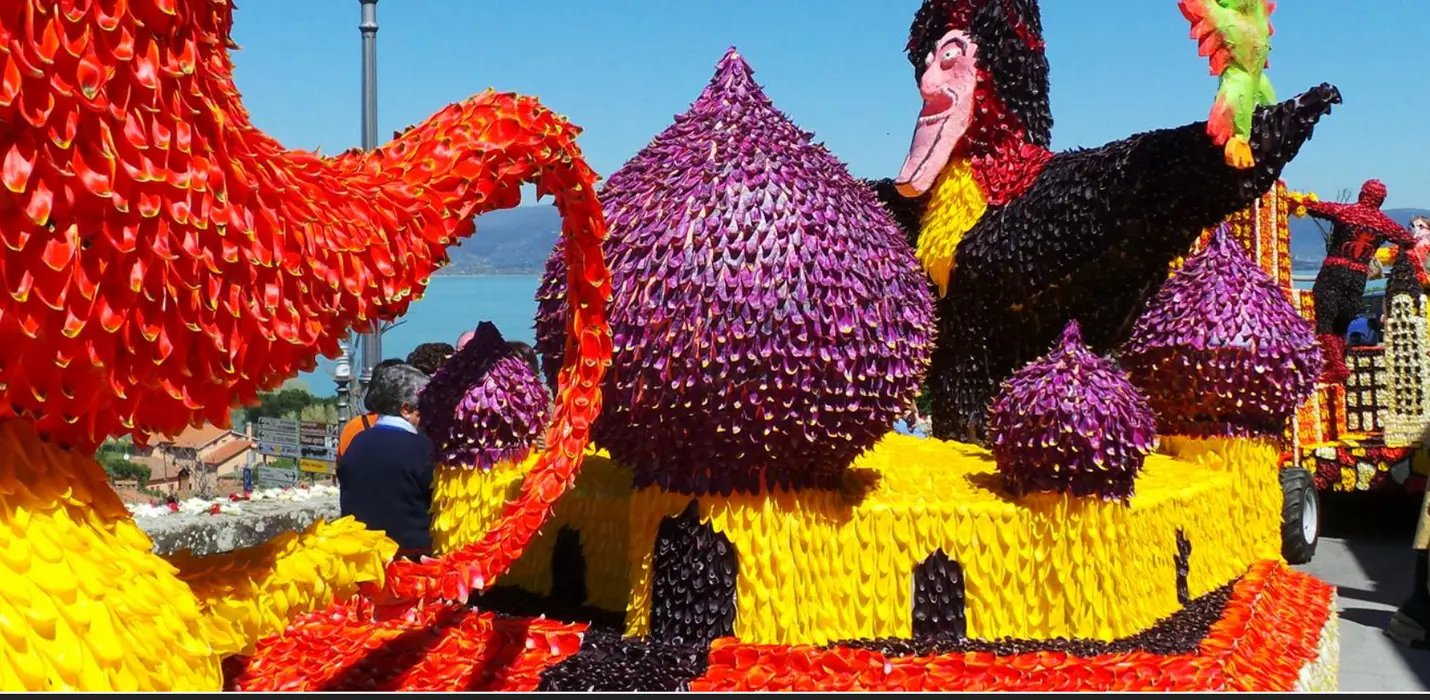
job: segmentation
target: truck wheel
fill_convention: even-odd
[[[1280,481],[1283,493],[1283,521],[1282,526],[1283,556],[1288,563],[1295,565],[1309,563],[1314,556],[1319,538],[1319,500],[1312,475],[1308,470],[1298,467],[1288,467],[1280,470]]]

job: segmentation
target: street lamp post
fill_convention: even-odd
[[[352,379],[350,345],[349,341],[345,340],[341,342],[342,353],[334,369],[333,376],[337,390],[337,407],[339,424],[343,424],[351,417],[350,408],[350,399],[349,386]]]
[[[377,0],[359,0],[361,7],[361,20],[359,26],[362,38],[362,148],[367,151],[377,147],[377,105],[376,101],[377,81],[376,54],[376,36],[378,28],[376,16]],[[373,370],[381,361],[382,348],[381,325],[379,321],[373,321],[371,328],[362,336],[361,371],[358,384],[359,388],[367,386],[370,381]]]

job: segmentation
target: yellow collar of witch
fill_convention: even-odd
[[[966,233],[977,223],[987,210],[988,203],[974,176],[972,161],[966,158],[957,158],[949,163],[931,190],[929,204],[923,216],[917,250],[917,255],[925,270],[938,287],[940,296],[946,295],[951,273],[954,267],[956,250]]]

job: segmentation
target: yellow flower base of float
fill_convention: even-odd
[[[606,610],[624,610],[628,599],[626,546],[629,532],[632,481],[630,471],[613,463],[603,451],[586,455],[574,487],[558,502],[542,534],[531,543],[525,553],[501,579],[502,585],[516,585],[541,595],[548,595],[552,587],[551,564],[558,532],[566,526],[578,532],[587,569],[587,603]],[[435,473],[432,534],[435,551],[442,552],[478,541],[500,516],[505,502],[514,499],[525,475],[537,461],[534,455],[519,463],[501,463],[488,472],[466,467],[439,466]]]
[[[1181,608],[1176,591],[1176,533],[1180,530],[1192,545],[1187,587],[1194,598],[1234,581],[1256,560],[1279,559],[1281,493],[1277,474],[1279,446],[1264,441],[1163,439],[1163,452],[1148,458],[1129,504],[1046,494],[1011,499],[1001,491],[993,460],[984,449],[960,444],[891,434],[857,461],[852,474],[878,481],[857,503],[839,491],[808,491],[699,497],[700,518],[730,539],[739,556],[734,635],[748,643],[822,643],[849,638],[910,637],[912,629],[913,568],[939,548],[964,568],[968,636],[981,639],[1073,637],[1112,640],[1140,632]],[[505,581],[542,594],[551,588],[551,553],[556,534],[563,525],[579,531],[588,574],[589,604],[612,610],[626,609],[628,635],[647,633],[652,552],[661,518],[678,516],[692,498],[649,487],[630,494],[626,472],[602,457],[588,457],[575,488],[557,507],[557,516]],[[517,464],[485,474],[467,471],[467,494],[506,494],[527,466]]]
[[[349,519],[316,524],[300,535],[291,532],[256,548],[211,557],[175,556],[172,562],[152,552],[152,543],[109,487],[104,469],[90,457],[43,442],[25,421],[0,422],[0,691],[220,691],[222,657],[247,650],[258,639],[281,631],[290,617],[329,605],[334,599],[353,595],[359,581],[379,580],[396,546],[379,533],[366,531]]]

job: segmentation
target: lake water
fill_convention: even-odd
[[[480,321],[492,321],[506,339],[534,344],[535,294],[540,282],[539,276],[434,277],[423,299],[411,305],[401,324],[383,335],[383,355],[387,358],[405,358],[417,345],[427,342],[444,342],[453,344],[463,332],[474,328]],[[298,376],[312,393],[321,396],[333,395],[336,389],[332,376],[335,361],[320,357],[318,371]]]
[[[418,345],[425,342],[445,342],[454,344],[458,336],[484,320],[493,322],[507,340],[518,340],[534,344],[535,294],[540,282],[539,275],[518,276],[434,277],[423,300],[411,305],[401,325],[387,332],[383,339],[383,355],[389,358],[403,358]],[[337,388],[331,378],[335,361],[320,357],[318,371],[298,376],[315,395],[331,396]],[[1311,281],[1297,281],[1296,287],[1310,289]]]

